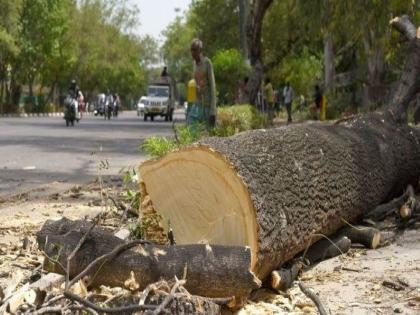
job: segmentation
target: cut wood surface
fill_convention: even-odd
[[[251,290],[259,287],[261,283],[250,270],[251,264],[251,252],[249,248],[236,246],[212,246],[203,244],[164,246],[158,246],[145,244],[134,247],[119,254],[113,259],[103,264],[99,270],[96,268],[88,273],[92,286],[103,285],[119,286],[124,287],[125,282],[134,276],[140,290],[161,279],[186,278],[187,282],[185,288],[192,294],[213,297],[247,296]],[[62,266],[66,266],[67,259],[76,247],[79,241],[90,227],[89,223],[82,221],[72,221],[64,218],[58,221],[47,221],[38,233],[37,238],[39,246],[47,255],[60,262]],[[95,227],[90,233],[86,240],[70,262],[70,279],[82,272],[94,260],[108,253],[125,242],[103,229]],[[47,261],[43,268],[53,272],[64,273],[64,269],[52,261]]]

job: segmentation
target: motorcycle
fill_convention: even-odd
[[[114,101],[112,97],[113,96],[107,96],[105,102],[104,117],[105,121],[106,119],[110,120],[113,112],[113,105]]]
[[[113,108],[113,115],[114,117],[118,117],[119,109],[119,105],[117,101],[114,101]]]
[[[77,100],[69,96],[67,96],[64,102],[65,107],[64,114],[64,118],[66,122],[66,126],[74,126],[75,121],[79,122],[80,118],[80,113],[78,113],[78,104]]]

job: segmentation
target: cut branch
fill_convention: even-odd
[[[71,261],[69,275],[72,279],[71,284],[82,277],[89,276],[93,286],[101,285],[124,286],[124,282],[130,278],[132,271],[139,284],[139,289],[144,289],[148,285],[163,279],[171,279],[175,276],[182,278],[186,270],[186,288],[193,294],[214,297],[247,296],[251,290],[258,288],[261,283],[250,270],[251,260],[251,253],[249,248],[238,246],[185,245],[180,246],[176,245],[155,246],[150,244],[137,245],[145,241],[137,241],[137,243],[127,243],[98,227],[94,227]],[[51,257],[55,257],[58,262],[64,262],[73,251],[80,239],[89,227],[84,221],[71,221],[67,219],[62,219],[58,221],[47,221],[37,236],[39,246]],[[45,265],[49,271],[64,272],[54,261]],[[100,265],[99,269],[94,267]]]

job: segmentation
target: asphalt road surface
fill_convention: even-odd
[[[94,180],[98,175],[117,175],[123,167],[134,167],[147,157],[138,149],[145,139],[153,135],[165,136],[172,135],[172,123],[166,122],[161,117],[156,117],[154,122],[149,121],[145,122],[132,111],[124,111],[118,118],[105,121],[103,117],[86,116],[77,124],[73,127],[66,127],[64,119],[60,117],[4,118],[0,118],[0,197],[17,195],[30,191],[46,191],[54,189],[58,190]],[[175,121],[183,121],[184,116],[183,112],[175,112]],[[110,163],[108,169],[100,168],[101,161]]]

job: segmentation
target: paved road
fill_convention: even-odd
[[[92,180],[98,175],[98,166],[101,161],[108,160],[110,167],[107,171],[101,170],[102,174],[117,174],[122,167],[138,165],[145,157],[143,153],[139,151],[139,146],[145,138],[154,135],[168,136],[172,134],[172,124],[158,118],[153,122],[145,122],[136,116],[136,112],[124,112],[116,119],[107,122],[102,117],[86,116],[74,127],[66,127],[62,117],[8,118],[0,118],[0,196],[17,195],[30,190],[44,190],[48,187],[61,187],[79,184]],[[175,113],[175,119],[182,120],[183,112]]]

